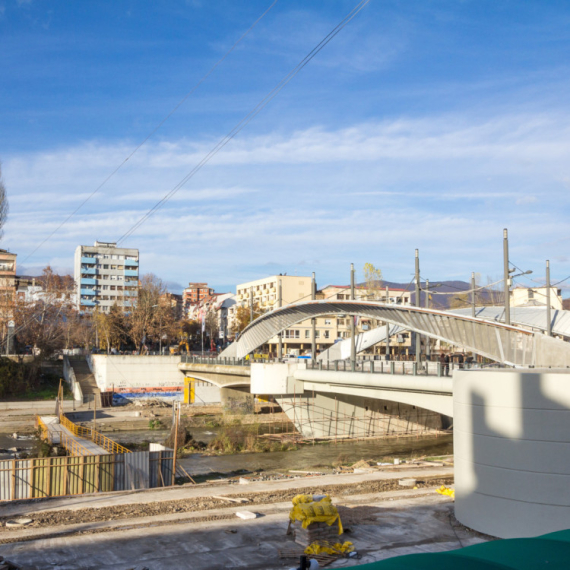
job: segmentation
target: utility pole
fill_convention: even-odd
[[[417,248],[415,251],[415,306],[420,308],[420,274],[419,255],[419,251]],[[416,361],[418,368],[418,370],[421,365],[421,339],[420,335],[416,331],[415,335],[416,341]]]
[[[390,323],[386,322],[386,330],[385,334],[386,346],[386,360],[388,360],[390,355]],[[389,288],[390,287],[386,286],[386,302],[388,306],[390,304],[389,293]]]
[[[356,369],[356,355],[355,320],[354,315],[351,315],[351,370],[354,372]],[[354,301],[355,299],[355,272],[353,263],[351,263],[351,281],[350,279],[351,287],[351,300]]]
[[[313,362],[317,361],[316,360],[316,318],[311,318],[312,328],[312,348],[311,357]],[[312,273],[311,292],[311,298],[313,301],[316,300],[316,287],[315,272]]]
[[[253,297],[253,287],[250,287],[250,323],[252,323],[254,319]]]
[[[503,246],[504,268],[504,292],[505,300],[504,298],[505,312],[505,324],[509,325],[511,324],[510,313],[510,282],[509,284],[510,277],[509,264],[508,241],[508,230],[504,228],[503,235]]]
[[[475,274],[476,273],[472,272],[471,277],[471,287],[472,291],[471,295],[472,305],[472,317],[475,318],[476,316],[476,306],[475,293],[475,289],[476,285],[475,284]]]
[[[282,282],[279,278],[278,283],[278,307],[281,308],[282,306]],[[282,334],[281,331],[278,335],[278,359],[281,360],[283,355],[282,352]]]
[[[546,308],[547,328],[547,335],[552,336],[551,310],[551,304],[550,293],[551,289],[550,280],[550,264],[548,259],[546,262],[546,288],[547,286],[546,298],[547,310]]]
[[[425,308],[429,310],[429,279],[426,279],[425,286]],[[430,357],[430,338],[426,336],[426,361],[429,361]]]

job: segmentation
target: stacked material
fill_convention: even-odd
[[[295,529],[295,542],[305,547],[317,543],[322,544],[327,543],[334,544],[338,542],[338,538],[343,532],[342,525],[338,511],[332,504],[329,496],[296,495],[293,499],[293,507],[289,515]]]

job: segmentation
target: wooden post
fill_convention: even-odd
[[[165,486],[165,484],[162,472],[162,451],[159,451],[158,464],[158,470],[161,482],[163,487]]]
[[[100,475],[101,463],[100,458],[102,457],[98,454],[95,458],[94,466],[96,478],[95,476],[95,488],[96,492],[99,492],[100,488]]]
[[[69,481],[68,483],[69,477],[69,462],[70,458],[69,457],[65,457],[66,462],[65,463],[64,483],[63,486],[63,495],[68,495]]]
[[[47,468],[46,483],[47,491],[46,496],[51,496],[51,465],[52,467],[51,457],[47,458]]]
[[[85,460],[85,456],[83,455],[79,457],[81,457],[80,466],[80,470],[79,475],[80,477],[79,494],[83,494],[85,485],[84,484],[84,474]]]
[[[92,436],[92,440],[95,441],[96,420],[97,403],[96,398],[96,393],[94,396],[94,412],[93,423]]]
[[[15,458],[12,462],[12,471],[11,492],[11,500],[15,500],[16,498],[16,460]]]
[[[174,486],[175,484],[176,460],[177,458],[178,432],[178,414],[175,409],[174,420],[175,431],[174,442],[173,467],[172,468],[172,478],[171,485]]]

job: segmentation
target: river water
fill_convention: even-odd
[[[211,455],[193,454],[180,460],[180,464],[192,475],[200,476],[215,473],[229,473],[241,470],[251,472],[262,471],[270,473],[286,473],[290,470],[330,470],[333,462],[340,460],[344,463],[351,463],[363,459],[372,459],[380,462],[385,457],[409,458],[413,457],[449,455],[453,453],[453,435],[441,435],[439,436],[407,437],[356,441],[310,445],[302,445],[295,451],[256,453],[242,453],[231,455]],[[114,434],[114,438],[125,444],[144,441],[163,442],[168,435],[168,431],[128,432]],[[190,430],[195,440],[207,442],[216,436],[215,430],[196,428]]]
[[[204,455],[197,453],[180,460],[181,465],[192,475],[202,476],[214,473],[229,473],[237,471],[279,473],[286,473],[290,470],[330,470],[333,462],[340,461],[347,463],[355,462],[361,459],[372,459],[380,462],[385,457],[409,458],[414,457],[447,455],[453,453],[453,435],[441,435],[439,436],[409,437],[354,441],[311,445],[302,445],[295,451],[256,453],[243,453],[231,455]],[[108,436],[122,444],[139,443],[145,441],[163,443],[169,434],[168,430],[146,430],[140,431],[114,432]],[[18,447],[25,451],[34,446],[34,441],[29,439],[15,439],[7,434],[0,434],[0,448]],[[215,430],[195,428],[190,430],[195,440],[208,442],[216,436]],[[0,459],[11,458],[13,454],[0,452]]]

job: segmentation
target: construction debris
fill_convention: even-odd
[[[238,511],[237,513],[236,511],[236,516],[244,520],[249,520],[257,518],[258,514],[250,511]]]

